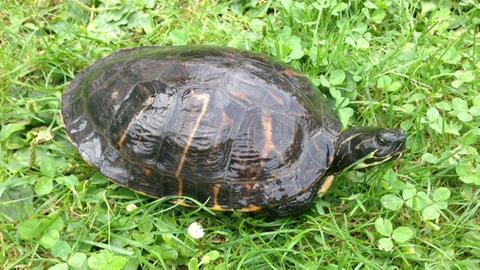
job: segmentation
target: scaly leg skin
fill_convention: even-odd
[[[283,217],[300,214],[310,209],[317,194],[316,189],[311,189],[301,194],[291,201],[275,207],[270,208],[265,210],[268,215],[274,217]]]

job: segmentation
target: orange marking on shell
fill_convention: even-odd
[[[267,88],[264,89],[264,90],[273,100],[273,101],[281,106],[284,106],[285,104],[285,102],[283,98],[273,93]]]
[[[148,177],[152,175],[152,171],[150,169],[146,168],[142,168],[142,169],[144,176]]]
[[[272,121],[271,116],[264,113],[262,116],[262,122],[264,133],[265,139],[265,143],[263,147],[262,152],[261,154],[264,159],[268,158],[269,153],[273,151],[277,153],[280,156],[282,156],[278,151],[275,146],[273,142],[272,135]]]
[[[231,127],[233,126],[234,122],[232,118],[224,111],[223,110],[223,115],[222,128],[226,126]]]
[[[240,100],[247,103],[251,103],[251,101],[246,95],[246,94],[239,91],[235,91],[231,92],[231,95]]]
[[[295,77],[300,76],[300,74],[293,70],[289,69],[285,69],[285,70],[280,71],[280,74],[284,75],[288,77]]]
[[[253,185],[251,184],[247,184],[249,183],[243,185],[243,187],[244,187],[246,192],[248,192],[252,191],[253,187]]]
[[[215,183],[213,187],[213,199],[214,203],[212,209],[218,209],[218,208],[222,209],[222,208],[218,203],[218,196],[220,191],[221,185],[220,183]]]
[[[206,114],[210,97],[208,94],[201,94],[197,95],[194,95],[194,97],[198,98],[203,104],[199,115],[197,119],[190,135],[187,141],[178,166],[175,174],[177,178],[178,182],[178,184],[177,182],[178,188],[177,195],[181,196],[183,193],[183,180],[181,176],[181,172],[183,168],[185,160],[194,137],[199,126],[205,114]]]
[[[223,211],[221,212],[230,211],[227,209],[223,208],[219,205],[215,205],[209,208],[214,211]]]
[[[331,186],[333,182],[334,178],[334,176],[332,175],[328,176],[327,176],[325,180],[321,186],[321,187],[318,192],[319,195],[321,196],[327,192]]]
[[[270,93],[270,95],[274,101],[278,104],[282,106],[286,105],[285,104],[284,100],[280,97],[272,93]]]
[[[261,210],[261,207],[256,205],[255,205],[252,204],[247,207],[245,207],[238,210],[241,212],[257,212]]]
[[[186,203],[184,199],[178,199],[171,201],[171,203],[185,207],[192,207],[192,205],[191,205],[187,203]]]
[[[234,123],[233,119],[224,111],[223,110],[222,121],[220,127],[216,130],[218,131],[215,138],[215,142],[218,142],[220,138],[222,135],[222,133],[226,127],[233,127]]]

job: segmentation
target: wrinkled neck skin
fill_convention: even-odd
[[[351,139],[348,138],[355,135],[348,130],[341,133],[337,141],[337,149],[334,160],[329,169],[329,174],[338,174],[349,167],[354,165],[354,163],[358,160],[356,156],[352,156],[352,152],[353,148]]]
[[[405,147],[406,138],[402,129],[390,129],[366,127],[357,127],[351,128],[341,133],[337,141],[337,151],[333,162],[329,170],[329,174],[337,174],[348,168],[352,167],[358,169],[362,169],[368,167],[375,166],[390,160],[398,158]]]

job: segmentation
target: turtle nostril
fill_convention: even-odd
[[[402,134],[399,139],[400,140],[402,145],[405,145],[406,143],[406,135],[404,134]]]
[[[400,143],[404,144],[406,140],[406,136],[405,132],[401,129],[396,129],[395,136],[395,140]]]

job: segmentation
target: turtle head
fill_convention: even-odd
[[[405,133],[400,129],[391,129],[364,127],[358,127],[349,129],[341,133],[337,143],[337,152],[330,170],[336,174],[346,168],[351,167],[358,169],[374,166],[399,157],[405,148],[406,138]]]

